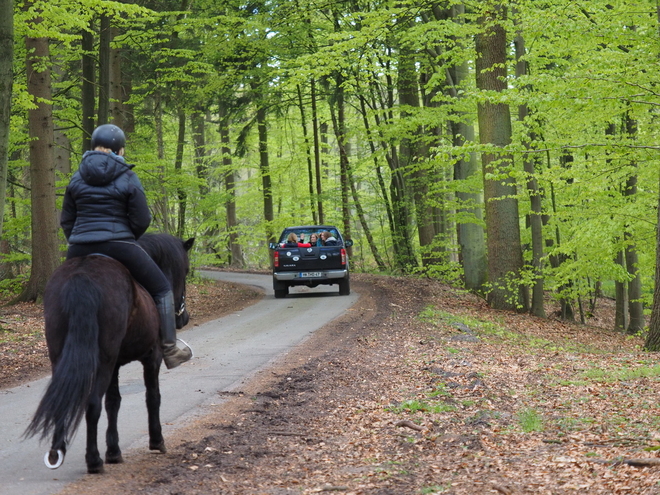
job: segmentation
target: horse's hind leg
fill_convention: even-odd
[[[101,403],[102,394],[97,393],[97,389],[93,391],[89,398],[86,413],[87,435],[87,442],[85,459],[89,473],[94,474],[104,472],[103,461],[99,454],[97,440],[98,423],[102,410],[102,401]]]
[[[66,452],[66,443],[64,437],[64,433],[62,428],[56,428],[50,450],[44,457],[44,462],[49,469],[57,469],[63,463]]]
[[[86,413],[87,431],[87,448],[85,457],[89,474],[101,473],[104,471],[103,463],[98,450],[98,423],[102,410],[102,399],[105,393],[107,392],[113,376],[114,366],[110,365],[100,365],[97,371],[97,376],[91,393],[88,400],[88,404]]]
[[[108,421],[108,425],[106,433],[106,444],[107,448],[105,456],[105,462],[109,464],[115,464],[124,462],[119,444],[118,425],[118,415],[121,403],[121,396],[119,391],[118,378],[118,366],[113,373],[109,388],[106,393],[105,402],[105,407]]]
[[[161,397],[159,387],[159,378],[160,360],[150,359],[143,362],[143,371],[144,381],[146,388],[146,401],[148,414],[149,434],[149,450],[157,450],[163,453],[167,452],[164,441],[160,419],[160,413]]]

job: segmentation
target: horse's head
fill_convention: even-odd
[[[181,259],[181,263],[174,267],[170,280],[172,284],[175,306],[176,326],[178,330],[188,324],[190,317],[186,305],[186,278],[189,272],[189,261],[188,252],[192,247],[194,243],[194,238],[191,238],[186,241],[177,240],[182,243],[183,249]]]
[[[192,247],[195,239],[191,238],[186,241],[168,234],[147,234],[140,238],[139,243],[159,266],[171,284],[174,298],[176,326],[179,330],[189,323],[190,316],[186,307],[186,278],[190,269],[188,253]]]

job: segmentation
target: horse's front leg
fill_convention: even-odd
[[[147,359],[142,362],[143,366],[143,373],[146,390],[146,402],[148,414],[149,438],[149,450],[157,450],[165,454],[167,451],[162,433],[162,429],[160,419],[160,413],[161,397],[159,387],[159,372],[161,360],[154,357],[153,352],[151,358]]]
[[[111,464],[123,463],[123,457],[119,446],[118,423],[118,415],[121,403],[121,398],[118,381],[119,367],[116,367],[113,373],[111,381],[105,397],[105,407],[108,421],[108,425],[106,433],[106,444],[107,448],[105,456],[105,462]]]

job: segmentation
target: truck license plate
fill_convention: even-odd
[[[300,272],[299,275],[300,278],[310,278],[321,277],[323,273],[319,272]]]

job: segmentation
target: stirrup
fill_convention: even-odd
[[[195,357],[194,354],[194,352],[191,346],[186,342],[184,340],[177,337],[177,339],[176,340],[180,342],[186,346],[191,352],[191,359]]]

